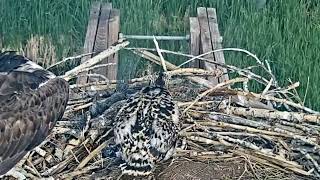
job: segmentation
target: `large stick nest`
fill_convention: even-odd
[[[320,157],[319,145],[320,115],[315,111],[305,107],[296,92],[299,83],[294,83],[286,87],[280,87],[267,62],[262,62],[254,56],[258,68],[262,69],[266,77],[253,73],[250,68],[241,68],[217,63],[200,56],[196,58],[209,63],[213,63],[234,73],[236,77],[216,85],[208,81],[208,77],[218,77],[223,75],[223,71],[219,69],[213,72],[200,69],[180,68],[166,61],[151,50],[130,48],[135,53],[159,65],[166,66],[168,79],[167,85],[179,107],[183,124],[180,134],[183,149],[179,147],[173,159],[159,165],[153,176],[157,179],[275,179],[312,179],[319,178],[320,168],[318,164]],[[31,152],[21,163],[22,173],[26,176],[32,178],[79,179],[117,179],[121,175],[115,159],[111,157],[113,140],[112,125],[114,117],[127,98],[149,83],[154,76],[149,75],[121,83],[117,81],[104,81],[78,85],[71,85],[70,100],[63,119],[59,121],[51,134],[43,144]],[[263,91],[254,93],[247,90],[250,82],[261,83],[264,87]],[[161,49],[160,53],[173,53],[179,55],[193,57]],[[74,76],[80,72],[79,68],[75,73],[68,73]],[[71,77],[64,76],[67,80]]]

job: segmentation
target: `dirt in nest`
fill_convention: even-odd
[[[204,163],[206,162],[198,162],[183,160],[178,160],[180,161],[175,161],[161,173],[160,173],[156,179],[163,180],[167,179],[168,180],[198,180],[233,179],[237,179],[242,176],[242,179],[247,179],[251,178],[245,171],[245,164],[241,162],[222,162],[216,163],[210,162]]]
[[[277,180],[275,179],[288,180],[301,180],[309,178],[300,177],[291,173],[289,174],[282,172],[273,168],[268,167],[255,164],[255,163],[250,164],[244,160],[235,159],[230,161],[222,162],[223,161],[215,162],[203,162],[187,160],[178,160],[174,161],[169,165],[165,166],[158,175],[156,175],[155,179],[160,180],[227,180],[240,179],[245,180],[266,179],[270,179]]]
[[[150,179],[161,180],[217,180],[224,179],[222,180],[235,179],[239,179],[239,177],[243,177],[240,179],[253,179],[246,172],[244,163],[240,162],[221,162],[217,163],[209,162],[198,162],[186,160],[176,160],[172,162],[167,162],[157,167],[153,175],[148,177],[135,177],[124,175],[119,178],[119,174],[115,175],[110,179],[116,179],[127,180],[131,179],[138,180]]]
[[[160,165],[163,167],[158,167],[152,176],[144,177],[137,177],[125,175],[121,175],[121,171],[115,171],[112,173],[106,173],[103,177],[103,173],[91,179],[129,180],[259,180],[298,180],[312,180],[312,178],[301,177],[293,174],[292,173],[288,174],[272,168],[268,167],[249,167],[248,163],[244,161],[215,162],[198,162],[186,160],[178,160],[170,164],[166,164]],[[254,173],[253,171],[251,168],[254,168]]]

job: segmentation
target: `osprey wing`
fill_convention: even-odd
[[[14,55],[10,53],[2,53],[0,56],[0,175],[4,174],[12,168],[15,164],[19,162],[26,153],[36,147],[46,138],[50,131],[54,126],[57,120],[61,119],[67,104],[69,91],[69,85],[64,79],[58,78],[51,73],[43,69],[39,66],[22,56]]]

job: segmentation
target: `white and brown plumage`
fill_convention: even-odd
[[[173,101],[169,91],[163,86],[164,82],[161,73],[154,86],[149,86],[144,88],[138,93],[128,100],[125,106],[120,109],[115,119],[115,127],[114,131],[116,144],[120,147],[120,152],[121,158],[124,162],[121,167],[123,174],[136,175],[149,175],[154,169],[155,164],[168,159],[173,155],[178,137],[179,123],[179,112],[177,106]]]
[[[23,56],[17,55],[13,52],[0,53],[0,175],[4,174],[14,167],[23,157],[29,151],[36,147],[46,138],[50,131],[54,126],[57,120],[62,118],[68,99],[69,85],[65,80],[57,77],[52,73],[44,69]]]

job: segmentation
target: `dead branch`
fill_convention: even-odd
[[[117,52],[121,49],[129,45],[129,42],[127,41],[122,41],[124,42],[119,42],[119,43],[113,46],[111,46],[106,50],[102,52],[90,59],[80,65],[69,71],[65,73],[66,74],[60,77],[63,78],[68,81],[69,80],[78,75],[82,70],[90,67],[100,62],[107,57]]]
[[[272,119],[280,119],[289,121],[297,123],[305,122],[309,122],[319,124],[320,122],[320,115],[316,114],[309,114],[297,112],[291,112],[272,110],[263,109],[251,108],[231,107],[225,107],[221,106],[219,109],[223,112],[228,114],[232,114],[240,116],[263,118]]]

